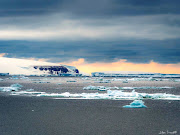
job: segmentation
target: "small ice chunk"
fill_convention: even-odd
[[[0,81],[3,81],[2,77],[1,79],[0,77]]]
[[[31,79],[31,81],[41,81],[41,79]]]
[[[20,76],[20,79],[23,80],[29,80],[29,78],[24,76]]]
[[[89,85],[91,86],[84,87],[83,90],[93,90],[106,91],[112,89],[119,89],[119,87],[114,86],[116,87],[112,87],[98,86],[93,86]]]
[[[122,107],[126,108],[146,108],[148,106],[145,106],[143,101],[141,100],[134,100],[134,101],[129,104],[131,105],[126,105]]]
[[[57,83],[57,85],[62,85],[62,83]]]
[[[126,80],[121,83],[128,83],[128,81]]]
[[[69,82],[77,82],[73,80],[68,80],[70,81],[66,81]]]
[[[83,78],[81,79],[83,80],[91,80],[91,78],[87,77]]]
[[[34,91],[34,89],[28,89],[25,91]]]
[[[90,86],[92,85],[85,87],[84,86],[83,90],[97,90],[104,89],[105,91],[106,87],[102,86]]]
[[[111,83],[111,81],[109,80],[104,80],[100,81],[96,81],[93,83]]]
[[[15,87],[19,88],[23,87],[23,86],[17,83],[16,84],[12,84],[11,87]]]
[[[82,82],[85,83],[92,83],[90,82]]]
[[[35,83],[44,83],[42,84],[47,83],[51,83],[49,82],[39,81],[41,82],[32,82]]]
[[[41,79],[44,80],[54,80],[54,78],[43,78],[45,79]]]

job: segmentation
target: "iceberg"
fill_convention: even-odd
[[[129,104],[131,105],[126,105],[122,107],[126,108],[146,108],[148,106],[145,106],[143,101],[141,100],[134,100],[134,101]]]

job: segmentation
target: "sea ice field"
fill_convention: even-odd
[[[179,85],[178,79],[165,79],[131,78],[120,79],[112,78],[95,78],[87,77],[83,78],[79,77],[53,77],[55,78],[49,77],[33,77],[15,76],[7,78],[1,78],[1,85],[0,89],[1,93],[6,95],[27,96],[46,97],[50,97],[54,99],[59,99],[63,98],[72,99],[70,98],[77,99],[96,99],[119,100],[124,100],[128,99],[135,100],[153,99],[160,100],[180,100],[180,95],[178,91]],[[126,83],[123,82],[126,81]]]
[[[162,131],[172,131],[179,133],[180,129],[179,117],[180,113],[180,78],[133,78],[93,77],[36,77],[14,76],[0,76],[0,97],[1,101],[0,110],[1,121],[4,121],[0,128],[1,129],[0,133],[3,135],[10,134],[25,134],[26,130],[30,132],[26,134],[59,134],[54,131],[58,131],[62,134],[132,134],[145,135],[158,134]],[[43,130],[44,125],[36,119],[47,122],[45,125],[50,127],[51,132],[47,129]],[[18,119],[25,119],[25,125]],[[84,129],[77,127],[84,123]],[[38,123],[35,123],[25,116],[26,115]],[[10,130],[6,130],[9,124],[11,125]],[[39,130],[34,130],[35,126],[39,127]],[[55,120],[48,123],[51,118]],[[98,129],[93,126],[97,125]],[[13,125],[16,121],[17,125]],[[98,126],[102,123],[102,127]],[[53,129],[58,127],[61,129]],[[91,131],[92,128],[96,131]],[[19,128],[18,132],[15,130]],[[75,121],[81,121],[76,123]],[[62,124],[64,127],[62,130]],[[110,120],[107,119],[109,116]]]

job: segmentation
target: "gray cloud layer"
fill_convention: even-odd
[[[33,0],[29,1],[19,0],[1,0],[0,3],[1,15],[10,16],[32,15],[45,14],[55,12],[64,12],[77,15],[78,16],[96,16],[101,17],[105,16],[128,15],[138,15],[157,14],[168,14],[166,13],[175,14],[179,14],[179,9],[180,1],[178,0],[155,0],[151,1],[143,0],[90,0],[52,0]]]
[[[74,60],[80,58],[84,58],[89,62],[106,62],[115,61],[121,59],[126,59],[132,62],[148,62],[151,60],[162,63],[176,63],[180,62],[180,6],[180,1],[176,0],[171,1],[167,0],[146,1],[144,0],[90,0],[55,0],[51,1],[47,0],[33,0],[29,1],[19,0],[0,0],[0,53],[8,53],[10,57],[17,57],[26,58],[30,57],[43,58],[49,58],[50,61],[59,62]]]
[[[140,63],[146,63],[152,60],[162,63],[178,63],[180,60],[180,45],[179,47],[180,40],[171,40],[159,41],[143,40],[145,41],[139,40],[128,41],[126,40],[120,40],[122,41],[109,42],[91,41],[85,42],[87,41],[59,42],[52,42],[20,41],[13,41],[9,42],[5,41],[1,41],[0,44],[1,44],[0,49],[3,52],[8,53],[8,57],[28,58],[32,57],[39,58],[47,58],[54,62],[58,62],[71,61],[76,60],[80,58],[85,58],[89,62],[109,62],[116,61],[120,59],[126,59],[131,62]]]
[[[165,15],[133,16],[115,17],[110,19],[106,18],[97,18],[93,19],[79,18],[73,18],[65,14],[53,14],[53,15],[26,17],[17,17],[13,18],[11,17],[1,18],[0,27],[0,40],[6,39],[19,40],[88,40],[107,40],[132,39],[130,40],[137,39],[145,39],[158,40],[171,39],[175,39],[180,37],[180,26],[179,28],[180,20],[180,15]]]

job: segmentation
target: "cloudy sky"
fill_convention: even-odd
[[[101,71],[122,71],[126,70],[135,71],[144,71],[170,73],[180,73],[180,0],[95,0],[12,0],[0,0],[0,57],[15,59],[28,59],[41,60],[53,63],[60,63],[73,65],[86,72]],[[144,68],[145,66],[149,68]]]

